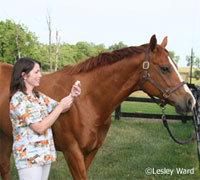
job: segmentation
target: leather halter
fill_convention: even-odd
[[[163,93],[163,98],[166,99],[171,95],[169,94],[171,94],[179,88],[185,84],[186,84],[185,81],[183,81],[174,87],[168,90],[167,90],[161,86],[153,80],[148,72],[150,66],[149,61],[149,55],[150,49],[149,47],[146,49],[145,60],[143,63],[142,67],[144,71],[143,77],[140,85],[141,89],[143,89],[143,86],[146,81],[150,81],[153,85]],[[152,98],[152,96],[148,94],[151,98]]]
[[[149,81],[158,89],[163,93],[163,100],[162,98],[161,103],[158,103],[154,97],[149,94],[148,94],[152,99],[153,101],[159,105],[162,109],[162,117],[163,123],[167,130],[170,136],[176,143],[181,144],[181,145],[186,144],[192,140],[200,131],[200,124],[196,129],[195,133],[187,140],[183,142],[179,141],[174,137],[169,128],[167,121],[166,116],[164,112],[166,101],[166,100],[170,95],[172,93],[185,84],[187,84],[183,81],[174,87],[168,90],[165,89],[154,81],[150,76],[149,72],[148,74],[149,66],[149,51],[150,51],[149,47],[146,49],[145,60],[143,63],[142,67],[144,71],[143,78],[140,85],[141,89],[143,89],[143,87],[144,83],[148,80]]]

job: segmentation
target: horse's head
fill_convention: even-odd
[[[177,113],[184,114],[191,111],[195,104],[195,100],[190,90],[181,77],[179,73],[176,65],[174,61],[170,58],[169,53],[165,48],[167,44],[167,38],[166,36],[161,44],[162,45],[158,45],[155,35],[153,35],[147,48],[146,53],[145,60],[142,67],[143,69],[143,77],[141,83],[141,88],[147,93],[153,96],[159,97],[159,98],[164,100],[171,105],[175,106]]]

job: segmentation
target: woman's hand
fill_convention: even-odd
[[[70,96],[67,96],[62,99],[61,100],[59,104],[59,107],[60,105],[62,109],[62,113],[68,111],[72,105],[74,97],[73,99],[73,97],[69,95]]]
[[[72,88],[71,91],[70,95],[74,98],[75,97],[79,96],[81,93],[81,84],[79,83],[77,84],[75,83]]]
[[[62,109],[62,113],[68,111],[72,105],[74,98],[80,95],[81,93],[81,87],[80,83],[75,83],[77,84],[74,84],[71,90],[71,92],[69,96],[65,97],[62,99],[61,100],[59,104],[59,107],[60,105]]]

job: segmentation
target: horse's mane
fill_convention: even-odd
[[[72,74],[76,74],[82,72],[88,72],[98,67],[99,67],[112,64],[130,56],[138,54],[142,52],[144,52],[146,46],[144,45],[140,46],[135,46],[127,47],[112,51],[113,52],[104,52],[99,54],[98,56],[94,56],[89,58],[85,60],[80,62],[73,66],[65,66],[63,69],[64,71],[69,73]]]

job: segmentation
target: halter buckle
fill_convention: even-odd
[[[163,94],[163,96],[165,99],[169,98],[170,94],[169,91],[165,91]]]
[[[149,69],[149,62],[145,62],[147,61],[143,62],[143,69],[145,70]]]

